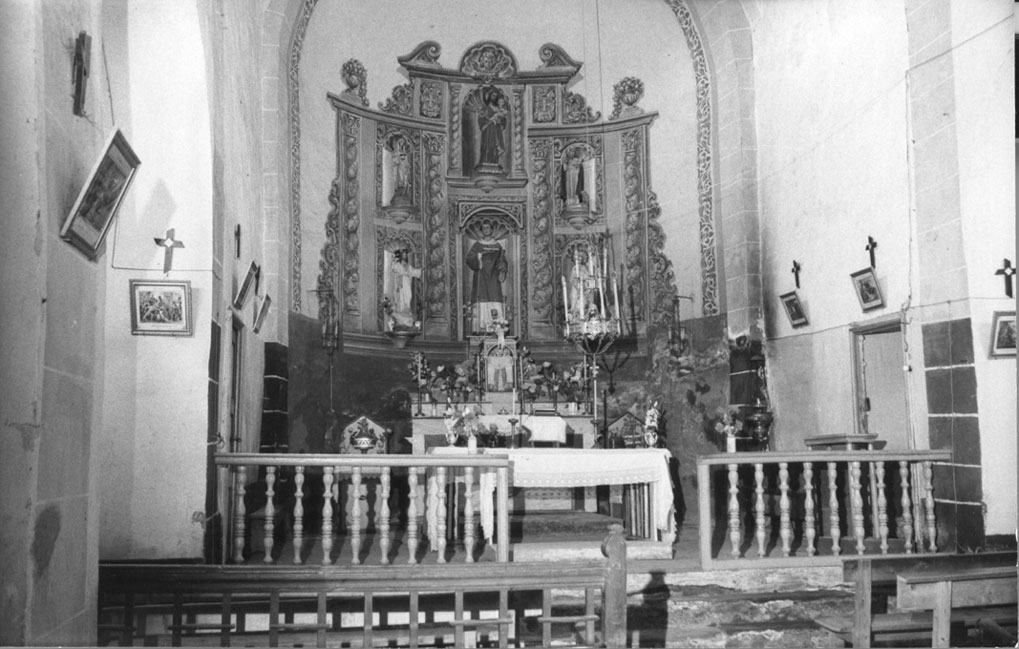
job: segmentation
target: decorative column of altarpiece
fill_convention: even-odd
[[[642,110],[632,100],[605,120],[568,87],[583,66],[552,43],[540,48],[541,66],[531,71],[520,70],[513,54],[497,42],[480,42],[464,52],[456,69],[439,65],[440,45],[427,41],[397,60],[410,79],[374,110],[363,96],[368,74],[360,64],[344,66],[345,91],[327,96],[336,113],[336,175],[331,187],[318,282],[320,310],[333,292],[346,334],[376,334],[384,330],[384,265],[387,251],[407,251],[420,268],[417,299],[423,341],[463,341],[472,332],[463,307],[470,299],[471,273],[464,260],[466,242],[487,224],[500,235],[509,263],[503,297],[511,333],[527,341],[561,341],[564,320],[561,278],[568,275],[576,249],[586,241],[607,242],[609,271],[617,274],[624,327],[643,335],[649,322],[669,317],[674,286],[671,265],[664,256],[658,205],[651,187],[648,153],[651,128],[658,114]]]

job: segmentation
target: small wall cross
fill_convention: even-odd
[[[801,264],[797,261],[793,259],[793,263],[791,271],[794,275],[795,279],[795,285],[798,290],[800,287],[800,276]]]
[[[868,236],[868,243],[865,249],[869,252],[870,268],[876,268],[875,250],[878,246],[877,242],[870,236]]]
[[[171,228],[167,230],[165,238],[153,238],[157,246],[164,247],[164,253],[163,272],[168,273],[172,267],[173,253],[173,248],[184,248],[184,242],[175,239],[175,229]]]
[[[1016,273],[1016,269],[1011,266],[1011,261],[1007,258],[1003,260],[1003,267],[995,271],[995,274],[1004,277],[1005,289],[1006,297],[1013,298],[1013,282],[1012,278]]]

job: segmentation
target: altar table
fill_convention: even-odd
[[[560,415],[536,415],[482,414],[479,419],[486,428],[494,423],[498,431],[504,434],[510,434],[511,428],[510,419],[517,419],[517,426],[527,428],[530,434],[529,442],[550,442],[562,445],[568,442],[567,436],[572,434],[580,437],[583,448],[590,448],[595,444],[595,435],[590,416]],[[446,443],[444,439],[446,429],[443,417],[424,416],[412,418],[412,454],[423,454],[437,445]]]
[[[507,456],[510,460],[510,487],[591,487],[601,485],[646,485],[646,497],[633,500],[642,511],[636,513],[639,519],[646,522],[646,528],[659,532],[662,541],[672,542],[675,537],[672,484],[669,469],[670,452],[665,449],[613,449],[524,448],[520,449],[478,449],[482,454]],[[495,475],[492,470],[478,470],[477,498],[483,536],[490,543],[493,535]],[[438,485],[435,470],[430,468],[427,478],[426,528],[429,539],[437,538],[438,522],[438,490],[446,485]],[[467,455],[468,448],[447,446],[428,449],[429,454]],[[463,471],[450,469],[447,473],[447,482],[463,483]],[[474,497],[469,490],[468,497]]]

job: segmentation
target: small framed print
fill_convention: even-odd
[[[263,324],[269,310],[272,301],[270,295],[265,295],[256,311],[255,319],[253,325],[253,332],[258,334]]]
[[[883,307],[885,303],[876,276],[872,267],[869,267],[851,274],[854,287],[862,309],[865,312]]]
[[[1016,311],[998,311],[993,314],[991,333],[991,344],[990,357],[1016,357]]]
[[[241,309],[245,304],[248,294],[251,290],[253,284],[257,285],[259,274],[260,276],[260,267],[252,261],[240,286],[232,302],[233,309]]]
[[[807,325],[808,321],[805,312],[796,292],[794,291],[779,296],[792,326],[795,328]]]
[[[190,281],[152,280],[130,280],[131,314],[132,335],[191,336],[193,332],[192,325],[192,301]]]
[[[115,216],[140,164],[139,160],[120,130],[116,129],[109,137],[100,156],[91,171],[60,231],[60,237],[79,249],[91,260],[95,260]]]

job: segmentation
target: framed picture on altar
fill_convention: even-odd
[[[792,291],[779,296],[792,326],[795,328],[807,325],[808,321],[805,312],[796,292]]]
[[[878,281],[872,267],[869,267],[851,274],[851,278],[862,309],[865,312],[880,308],[885,305]]]
[[[192,301],[190,281],[152,280],[130,280],[131,316],[131,334],[136,335],[190,336],[193,332],[192,325]]]
[[[991,344],[990,357],[1015,357],[1017,352],[1016,343],[1016,311],[998,311],[993,314],[991,333]]]

